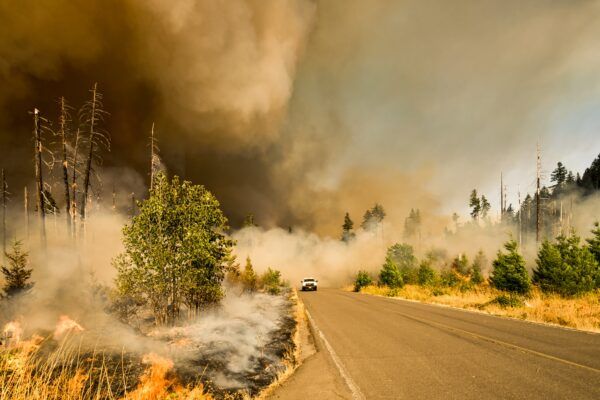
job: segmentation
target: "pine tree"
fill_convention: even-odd
[[[348,212],[347,211],[344,217],[344,222],[342,226],[342,235],[341,240],[346,243],[351,241],[351,240],[355,238],[355,234],[353,230],[354,226],[354,222],[352,221]]]
[[[246,290],[252,292],[256,290],[257,286],[257,276],[254,270],[250,257],[248,256],[246,260],[246,264],[242,273],[241,280]]]
[[[594,223],[594,228],[591,232],[593,235],[593,237],[586,239],[589,246],[589,250],[594,256],[599,265],[600,263],[600,225],[599,221]]]
[[[523,294],[528,293],[531,287],[530,278],[525,265],[525,261],[517,249],[517,242],[511,239],[503,245],[507,253],[498,250],[497,257],[493,262],[493,269],[490,278],[490,282],[496,289]]]
[[[469,206],[472,209],[470,214],[473,219],[473,220],[477,220],[479,217],[481,210],[481,202],[478,196],[476,189],[473,189],[471,193],[469,202]]]
[[[360,292],[361,288],[371,285],[373,283],[372,279],[370,275],[367,271],[362,270],[357,273],[355,280],[354,287],[354,291],[356,292]]]
[[[554,243],[547,240],[543,242],[536,261],[537,267],[533,272],[533,280],[544,292],[554,292],[566,296],[571,296],[594,290],[600,279],[600,267],[589,248],[585,246],[580,246],[580,238],[574,234],[567,236],[563,235],[559,236]]]
[[[558,162],[557,165],[556,169],[551,173],[551,182],[555,182],[554,188],[560,188],[564,185],[567,180],[569,174],[567,168],[561,163],[563,162]]]
[[[28,252],[24,252],[22,249],[22,241],[14,241],[12,245],[12,252],[5,252],[5,256],[8,261],[9,266],[2,266],[1,270],[5,280],[4,291],[6,297],[11,297],[20,293],[28,290],[33,287],[33,283],[29,282],[32,273],[32,269],[28,268]]]
[[[404,229],[404,238],[410,238],[418,234],[420,229],[421,221],[421,215],[419,209],[411,209],[409,215],[405,220]]]
[[[436,280],[436,271],[431,267],[432,262],[429,258],[421,262],[418,271],[418,284],[424,286],[429,285],[433,285]]]
[[[245,218],[243,223],[243,227],[255,227],[259,226],[255,223],[254,214],[252,213],[248,213]]]
[[[469,271],[469,264],[467,256],[464,254],[459,254],[453,261],[450,268],[459,274],[464,276],[468,275]]]
[[[487,217],[491,207],[490,203],[484,195],[482,195],[480,201],[480,211],[482,219]]]

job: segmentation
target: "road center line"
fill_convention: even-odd
[[[365,400],[365,397],[358,386],[353,380],[344,366],[336,353],[322,332],[317,326],[315,322],[310,314],[308,310],[306,310],[306,314],[308,318],[310,323],[315,331],[319,336],[323,342],[327,350],[330,354],[339,372],[352,394],[352,398],[356,400]]]
[[[390,311],[403,316],[406,318],[414,320],[430,326],[437,326],[449,330],[464,334],[486,341],[516,350],[528,353],[554,361],[566,364],[571,366],[585,369],[596,373],[600,373],[600,369],[567,360],[547,354],[496,339],[461,329],[450,326],[445,324],[424,319],[393,310]]]

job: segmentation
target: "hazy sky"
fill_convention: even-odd
[[[348,0],[233,0],[219,3],[209,0],[43,1],[25,0],[18,2],[0,1],[0,152],[13,183],[31,180],[29,164],[31,123],[27,111],[37,106],[51,119],[56,113],[56,98],[62,94],[78,105],[93,82],[98,80],[111,115],[107,127],[113,135],[113,152],[105,158],[126,194],[137,190],[147,178],[147,138],[150,125],[155,121],[168,170],[205,184],[217,194],[235,224],[248,212],[255,212],[262,224],[303,225],[334,234],[347,210],[359,221],[363,210],[379,200],[389,211],[390,217],[400,224],[412,206],[438,214],[465,212],[469,191],[475,187],[488,196],[497,213],[500,171],[504,171],[510,202],[516,203],[517,186],[524,193],[533,190],[536,142],[540,141],[546,178],[558,159],[580,173],[600,152],[600,45],[600,2],[543,0],[518,1]]]

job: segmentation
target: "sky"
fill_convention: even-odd
[[[254,212],[258,223],[267,226],[297,226],[336,236],[346,210],[359,222],[365,209],[377,201],[384,205],[391,221],[400,225],[411,208],[420,208],[428,215],[444,218],[456,211],[466,216],[468,194],[474,187],[491,200],[493,214],[498,212],[500,172],[504,173],[509,203],[517,203],[517,192],[533,192],[536,144],[540,143],[545,184],[558,160],[576,172],[582,172],[600,152],[600,50],[598,46],[600,2],[541,0],[522,1],[346,0],[233,0],[220,3],[208,0],[42,1],[24,0],[20,2],[0,1],[0,121],[0,154],[13,188],[32,183],[29,110],[36,106],[51,120],[56,118],[56,99],[63,94],[76,107],[84,101],[93,82],[98,82],[105,95],[105,107],[111,114],[105,124],[113,139],[112,152],[104,155],[105,188],[115,181],[123,199],[133,191],[143,196],[147,182],[148,151],[146,142],[154,121],[167,171],[205,185],[217,195],[233,225],[239,224],[247,212]]]

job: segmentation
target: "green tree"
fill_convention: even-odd
[[[451,265],[451,269],[455,271],[457,273],[463,276],[465,276],[469,274],[469,262],[467,256],[464,254],[459,254],[458,256],[454,258]]]
[[[418,279],[418,274],[417,267],[418,261],[414,254],[414,250],[411,245],[404,243],[396,243],[388,248],[386,256],[386,259],[392,260],[399,270],[403,279],[403,283],[411,283],[409,284],[417,283]]]
[[[241,281],[245,289],[251,292],[255,291],[257,287],[257,276],[254,270],[250,257],[248,256],[246,259],[246,263],[243,271],[241,277]]]
[[[234,242],[223,234],[227,226],[227,220],[220,209],[218,200],[202,186],[186,181],[181,182],[176,176],[170,182],[163,173],[158,173],[148,199],[138,203],[140,213],[133,217],[131,223],[123,228],[123,238],[124,252],[115,258],[113,263],[117,270],[116,284],[121,295],[132,297],[151,306],[157,324],[174,323],[179,315],[182,304],[187,307],[189,314],[197,314],[202,306],[219,301],[223,295],[221,284],[224,278],[225,266]]]
[[[12,248],[10,252],[6,252],[5,256],[8,261],[8,266],[2,266],[1,270],[4,277],[5,283],[3,288],[5,296],[11,297],[28,290],[33,287],[33,283],[29,282],[32,273],[32,269],[28,267],[28,252],[22,251],[22,242],[15,240],[12,244]]]
[[[268,268],[266,272],[262,275],[260,279],[261,285],[266,292],[273,295],[277,295],[281,292],[281,288],[283,284],[281,280],[281,275],[280,271]]]
[[[588,246],[589,250],[594,256],[598,264],[600,264],[600,226],[599,222],[594,222],[594,229],[590,232],[594,235],[590,238],[586,239]]]
[[[543,242],[536,261],[537,267],[533,272],[533,280],[544,292],[554,292],[566,296],[571,296],[594,290],[600,278],[600,266],[587,246],[580,246],[580,238],[574,234],[568,236],[560,235],[553,244],[547,240]]]
[[[566,167],[562,163],[558,161],[556,169],[552,171],[551,176],[551,182],[554,182],[554,191],[559,190],[563,187],[567,180],[568,176],[568,172]]]
[[[365,230],[370,231],[374,231],[382,222],[386,215],[385,211],[380,204],[376,203],[373,207],[365,212],[361,226]]]
[[[487,259],[485,255],[481,249],[477,254],[475,258],[471,267],[471,276],[470,281],[475,284],[480,284],[484,282],[484,278],[482,273],[482,269],[487,265]]]
[[[354,227],[354,223],[350,217],[349,213],[347,211],[344,217],[344,222],[342,226],[342,235],[341,239],[342,241],[347,243],[351,241],[351,240],[355,238]]]
[[[423,286],[432,285],[436,282],[436,271],[431,267],[432,261],[428,259],[424,259],[426,260],[421,261],[420,265],[418,269],[418,284]]]
[[[490,282],[495,288],[510,292],[524,294],[529,292],[531,284],[529,275],[526,268],[524,259],[518,251],[517,242],[512,239],[504,244],[506,252],[498,251],[496,259],[493,262],[493,269],[490,278]]]
[[[471,210],[470,214],[473,219],[474,220],[478,220],[481,212],[481,201],[478,196],[476,189],[473,189],[470,196],[469,202],[469,206]]]
[[[371,285],[373,283],[372,279],[370,275],[367,271],[362,270],[357,273],[357,274],[355,278],[354,289],[355,292],[360,292],[361,288]]]
[[[490,203],[484,195],[482,195],[480,201],[480,211],[482,219],[487,217],[491,207]]]
[[[404,282],[400,271],[397,264],[393,260],[388,257],[383,265],[379,275],[379,279],[380,283],[387,286],[391,288],[399,288],[403,286]]]

